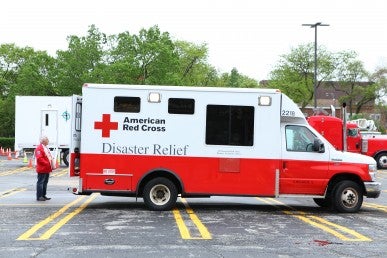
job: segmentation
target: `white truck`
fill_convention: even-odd
[[[72,106],[72,96],[15,96],[15,151],[19,151],[20,155],[32,153],[39,143],[39,139],[43,134],[49,138],[49,148],[54,151],[54,154],[60,152],[61,159],[68,167],[68,158],[71,133],[71,121],[70,121],[72,114],[71,110]]]

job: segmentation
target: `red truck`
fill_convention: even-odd
[[[347,122],[345,132],[343,125],[344,125],[343,120],[336,117],[321,115],[307,117],[309,124],[321,134],[338,150],[345,150],[350,152],[359,153],[372,157],[376,160],[379,169],[387,169],[387,135],[379,135],[363,134],[355,123]],[[346,149],[343,147],[346,146]]]

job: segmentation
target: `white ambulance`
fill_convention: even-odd
[[[293,101],[279,91],[271,89],[256,89],[131,85],[84,84],[81,96],[73,96],[72,142],[69,175],[79,177],[79,186],[73,189],[74,194],[90,194],[96,192],[106,195],[142,197],[147,207],[153,210],[167,210],[174,207],[178,195],[185,197],[237,196],[286,197],[310,197],[320,206],[330,206],[341,212],[357,212],[362,205],[363,197],[376,198],[380,195],[380,183],[375,181],[377,171],[375,162],[372,158],[357,154],[336,151],[334,147],[309,125],[301,111]]]

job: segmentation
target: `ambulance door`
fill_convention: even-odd
[[[41,135],[39,136],[47,136],[49,140],[49,146],[52,147],[57,147],[58,141],[57,142],[58,136],[58,115],[57,117],[58,111],[56,110],[41,110]]]
[[[81,134],[82,104],[82,96],[73,95],[72,100],[72,105],[73,115],[71,119],[71,134],[70,151],[69,168],[69,172],[70,176],[79,176],[80,170],[80,160]]]
[[[283,125],[281,126],[283,141],[284,143],[282,147],[282,168],[280,172],[279,189],[279,194],[285,195],[288,194],[323,195],[328,181],[327,177],[329,165],[329,150],[320,149],[320,151],[316,150],[314,147],[316,136],[306,125]]]

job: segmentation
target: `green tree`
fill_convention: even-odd
[[[234,67],[231,71],[229,79],[229,86],[232,87],[239,87],[240,83],[240,79],[241,77],[237,69],[235,68]]]
[[[107,51],[107,65],[102,73],[100,74],[104,74],[100,77],[106,82],[112,83],[127,84],[139,84],[139,74],[141,73],[140,69],[137,65],[135,57],[137,56],[133,50],[134,46],[134,36],[128,32],[124,32],[117,35],[112,35],[108,37],[108,40],[110,48]]]
[[[20,70],[27,61],[29,60],[30,56],[34,54],[34,50],[30,47],[22,48],[15,46],[15,44],[4,44],[0,46],[0,98],[6,98],[10,91],[12,86],[16,84],[17,82]]]
[[[153,26],[147,30],[141,29],[138,35],[134,35],[134,45],[131,47],[135,55],[135,61],[140,70],[139,78],[140,84],[159,84],[163,85],[174,84],[176,83],[174,75],[175,72],[178,68],[178,56],[173,43],[168,33],[166,32],[161,33],[158,26]]]
[[[14,135],[14,125],[15,107],[14,102],[15,101],[10,98],[5,98],[7,99],[0,99],[0,137],[13,137]]]
[[[362,62],[357,59],[357,53],[353,51],[343,51],[335,54],[335,77],[338,82],[338,87],[333,86],[335,90],[340,91],[345,93],[344,97],[340,99],[341,102],[345,102],[348,104],[351,116],[354,110],[356,114],[360,113],[362,107],[365,104],[375,100],[377,98],[377,94],[379,85],[374,83],[361,83],[369,79],[369,73],[365,69]]]
[[[387,67],[383,67],[379,68],[372,74],[371,79],[373,81],[378,85],[379,90],[377,96],[378,96],[377,101],[382,105],[386,105],[387,107]]]
[[[236,68],[233,68],[230,73],[231,74],[225,73],[223,73],[218,81],[219,81],[218,85],[216,86],[227,87],[250,88],[255,88],[259,86],[258,82],[256,80],[242,74],[240,74]]]
[[[55,91],[49,77],[49,71],[52,70],[53,58],[49,57],[46,52],[40,51],[34,51],[31,47],[21,48],[17,47],[13,44],[0,45],[0,87],[1,91],[0,100],[0,136],[8,137],[14,135],[15,95],[55,95]]]
[[[50,74],[54,69],[55,60],[52,56],[51,58],[46,52],[38,51],[30,55],[23,65],[19,69],[17,82],[11,87],[10,91],[10,95],[13,97],[17,95],[21,95],[52,96],[58,95],[58,91],[55,87]]]
[[[269,87],[274,88],[279,88],[297,103],[300,103],[302,107],[310,104],[314,96],[314,84],[313,80],[314,76],[314,45],[310,43],[306,45],[301,45],[296,48],[292,48],[290,54],[282,55],[278,63],[270,74]],[[323,47],[321,45],[318,50],[318,58],[317,60],[318,66],[317,74],[318,74],[316,87],[319,88],[322,82],[331,78],[334,68],[332,54]]]
[[[105,67],[104,78],[109,78],[109,81],[113,83],[138,84],[159,84],[161,85],[178,84],[178,65],[179,57],[174,43],[167,32],[162,33],[156,25],[147,30],[142,28],[137,35],[126,32],[110,36],[109,41],[110,49],[108,50],[107,67]]]
[[[55,72],[53,81],[55,82],[55,86],[58,90],[58,95],[65,95],[80,94],[82,85],[87,82],[100,82],[98,76],[94,72],[100,66],[104,66],[104,46],[106,43],[106,35],[102,33],[93,25],[90,25],[87,36],[81,37],[75,36],[73,35],[68,37],[69,44],[68,49],[64,51],[60,50],[57,53]]]
[[[208,49],[206,44],[197,45],[189,42],[183,41],[175,41],[174,43],[178,55],[179,65],[178,75],[179,81],[178,85],[203,86],[213,86],[216,84],[216,80],[217,74],[216,70],[207,63],[208,53]]]

